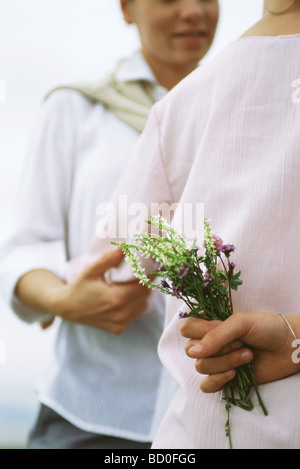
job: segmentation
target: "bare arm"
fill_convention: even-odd
[[[134,281],[118,285],[110,285],[106,283],[104,276],[106,270],[116,265],[121,261],[123,256],[121,250],[114,250],[104,255],[96,262],[84,270],[80,276],[70,283],[66,283],[50,271],[44,270],[33,270],[27,273],[20,278],[16,287],[16,296],[26,305],[41,311],[50,312],[54,315],[69,321],[99,328],[115,335],[121,335],[131,322],[135,320],[146,309],[149,290]]]

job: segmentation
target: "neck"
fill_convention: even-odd
[[[144,57],[151,69],[158,83],[163,87],[169,91],[175,86],[184,78],[190,73],[198,67],[198,63],[188,64],[185,66],[180,66],[170,65],[164,62],[160,62],[153,60],[149,57],[142,51]]]
[[[264,0],[263,6],[263,10],[264,14],[272,12],[276,14],[280,14],[289,10],[294,7],[298,0]]]
[[[262,36],[274,36],[285,35],[300,34],[300,2],[296,2],[294,6],[286,11],[282,13],[278,14],[273,14],[265,10],[263,18],[257,23],[242,35],[241,37]]]

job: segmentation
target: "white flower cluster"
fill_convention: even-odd
[[[142,284],[152,288],[160,288],[146,276],[145,270],[142,266],[140,257],[145,259],[150,258],[162,266],[167,270],[174,269],[180,270],[184,264],[185,265],[190,254],[190,247],[180,233],[169,225],[164,217],[158,216],[148,218],[148,222],[151,227],[148,233],[140,233],[135,235],[135,244],[119,243],[118,246],[122,248],[125,255],[126,260],[132,269],[134,274]],[[155,227],[159,233],[152,231]]]

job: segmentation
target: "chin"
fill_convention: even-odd
[[[186,53],[184,58],[181,60],[181,64],[186,66],[190,65],[191,67],[193,66],[197,66],[198,63],[203,59],[206,54],[207,53],[196,54],[192,54]]]

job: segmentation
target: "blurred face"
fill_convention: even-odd
[[[139,32],[143,55],[150,65],[162,63],[175,67],[182,67],[193,66],[201,60],[209,49],[213,41],[218,20],[219,9],[217,0],[120,0],[125,20],[129,23],[135,23]]]

